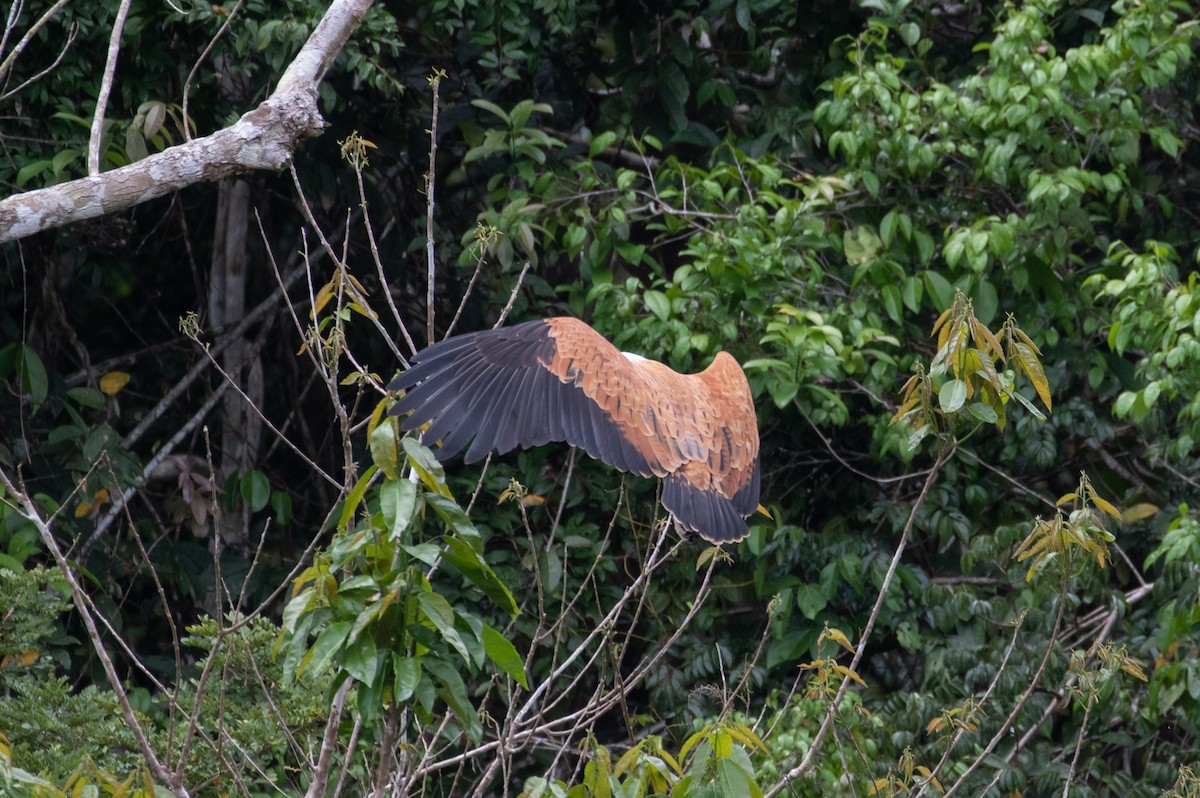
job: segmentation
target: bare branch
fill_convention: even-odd
[[[122,0],[117,12],[110,35],[105,67],[93,117],[89,140],[87,169],[89,176],[99,175],[100,171],[100,149],[103,133],[105,113],[115,74],[121,39],[125,25],[131,0]]]
[[[21,193],[0,201],[0,243],[22,238],[47,229],[117,212],[201,182],[214,182],[226,176],[260,170],[277,170],[286,166],[299,142],[319,134],[325,125],[317,106],[317,85],[371,5],[373,0],[335,0],[280,80],[275,92],[258,107],[242,116],[235,124],[211,135],[172,147],[128,166],[42,189]]]
[[[23,50],[42,27],[63,7],[67,4],[70,0],[59,0],[40,17],[21,38],[6,58],[0,64],[0,81],[5,80]],[[16,18],[19,14],[22,3],[18,2],[12,6],[4,34],[4,39],[0,41],[0,54],[2,54],[9,33],[15,24]]]

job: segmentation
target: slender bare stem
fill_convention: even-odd
[[[435,293],[436,271],[434,231],[435,189],[437,142],[437,133],[439,106],[439,91],[441,76],[436,70],[429,80],[432,90],[432,114],[431,118],[429,164],[426,176],[426,244],[427,266],[427,344],[432,344],[436,340],[435,323]]]
[[[861,636],[848,670],[854,673],[863,655],[875,623],[880,613],[894,575],[906,546],[918,512],[923,504],[934,481],[944,465],[956,449],[951,445],[939,455],[933,466],[929,470],[921,490],[911,509],[899,542],[890,563],[871,613]],[[773,798],[781,793],[794,780],[808,771],[820,749],[824,738],[832,726],[839,710],[842,700],[849,688],[851,677],[848,673],[842,680],[838,690],[812,743],[801,763],[784,775],[779,782],[766,794],[766,798]]]
[[[94,176],[100,174],[100,151],[107,103],[110,95],[120,48],[120,41],[132,0],[121,0],[111,32],[104,71],[91,127],[88,154],[88,176]]]

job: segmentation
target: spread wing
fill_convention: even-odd
[[[454,337],[435,344],[415,356],[413,365],[387,387],[406,391],[391,411],[393,415],[411,414],[401,425],[408,430],[430,423],[425,439],[442,441],[439,457],[450,457],[468,446],[465,461],[474,462],[492,451],[501,452],[564,440],[623,471],[667,478],[662,501],[683,528],[715,541],[738,540],[747,533],[744,517],[758,507],[758,425],[745,375],[732,357],[723,354],[702,374],[684,376],[657,362],[627,357],[585,323],[571,318],[554,318]]]

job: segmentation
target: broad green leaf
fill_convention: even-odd
[[[902,316],[901,303],[902,301],[900,289],[893,284],[888,283],[881,290],[881,296],[884,308],[890,318],[894,321],[898,323],[902,321]]]
[[[479,717],[469,699],[465,684],[460,674],[449,662],[433,657],[424,657],[423,662],[425,670],[442,684],[442,689],[438,690],[438,695],[446,703],[465,726],[468,736],[473,740],[478,740],[482,733]]]
[[[240,481],[240,491],[243,499],[247,504],[251,512],[258,512],[266,506],[270,498],[270,487],[268,479],[262,472],[256,469],[250,471],[243,475]]]
[[[924,276],[927,289],[934,301],[935,307],[939,312],[952,306],[954,301],[954,288],[946,278],[934,271],[925,271]]]
[[[482,558],[477,550],[467,541],[451,535],[443,537],[446,547],[442,556],[465,577],[478,587],[503,611],[514,618],[519,612],[517,602],[509,589]]]
[[[40,406],[46,399],[48,392],[48,376],[44,365],[36,351],[27,346],[21,346],[18,355],[18,368],[21,379],[21,389],[29,394],[35,406]]]
[[[369,445],[373,461],[390,480],[396,480],[398,472],[397,426],[395,422],[389,421],[377,425],[370,436]]]
[[[643,298],[647,307],[660,321],[667,322],[671,314],[670,303],[665,294],[659,291],[653,290],[648,290],[644,293]]]
[[[337,621],[330,624],[324,628],[311,648],[309,654],[299,668],[302,672],[307,666],[318,673],[325,668],[333,657],[345,642],[353,623],[349,621]]]
[[[403,656],[393,650],[392,655],[392,662],[395,685],[394,700],[399,703],[407,702],[412,696],[420,679],[421,670],[419,658]]]
[[[480,535],[464,511],[454,500],[441,495],[431,493],[426,495],[426,501],[435,511],[451,531],[467,539],[474,545],[480,545]]]
[[[471,660],[469,652],[464,642],[455,627],[454,612],[448,601],[438,593],[422,591],[417,594],[418,605],[425,616],[433,625],[444,640],[460,654],[465,662],[469,664]]]
[[[105,405],[105,401],[104,396],[101,392],[91,388],[81,387],[68,389],[67,394],[71,399],[81,406],[93,409],[102,409]]]
[[[356,483],[344,502],[338,525],[340,531],[345,532],[364,497],[366,491],[378,470],[377,466],[371,465],[366,468],[363,474]]]
[[[953,413],[959,410],[965,403],[968,391],[966,383],[957,379],[951,379],[942,385],[938,395],[940,408],[947,413]]]
[[[379,673],[380,663],[379,653],[370,634],[362,634],[344,650],[339,662],[351,676],[364,685],[373,685]]]
[[[389,540],[395,541],[406,531],[412,520],[417,503],[417,485],[409,479],[388,479],[379,487],[380,505]]]
[[[489,659],[520,684],[524,689],[530,689],[523,662],[515,647],[497,631],[485,623],[482,628],[482,638],[486,653]]]
[[[421,444],[415,437],[408,435],[403,438],[401,443],[405,450],[409,463],[418,473],[422,481],[428,489],[449,497],[449,491],[445,484],[445,472],[441,464],[435,457],[429,448]]]
[[[973,402],[967,406],[968,412],[975,418],[985,423],[994,424],[998,422],[998,415],[994,408],[987,404],[980,402]]]

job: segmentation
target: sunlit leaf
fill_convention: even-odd
[[[129,382],[131,377],[129,373],[121,371],[110,371],[101,377],[99,381],[99,388],[106,395],[113,396],[122,390]]]

